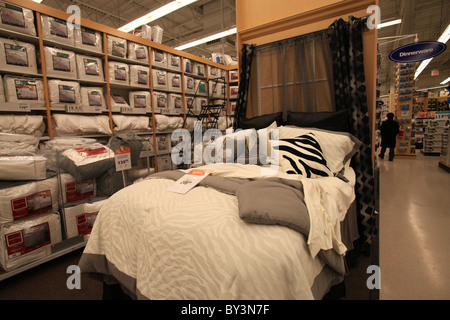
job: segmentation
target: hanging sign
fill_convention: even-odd
[[[446,50],[446,44],[440,42],[434,41],[424,41],[406,45],[398,48],[392,51],[389,56],[390,60],[401,63],[409,63],[422,61],[427,59],[432,58],[440,54]]]

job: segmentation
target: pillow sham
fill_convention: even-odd
[[[280,138],[278,142],[274,145],[274,149],[279,151],[279,165],[284,172],[288,174],[295,174],[302,175],[308,178],[312,178],[332,176],[333,175],[328,165],[319,142],[313,133],[309,132],[292,138]]]
[[[293,125],[299,127],[312,127],[320,129],[335,131],[348,132],[348,125],[349,111],[346,109],[338,111],[330,112],[294,112],[288,111],[287,116],[287,125]]]
[[[301,128],[293,126],[283,126],[278,128],[279,130],[279,139],[292,139],[299,136],[312,133],[320,146],[324,157],[327,162],[327,166],[335,176],[343,167],[345,163],[357,153],[361,145],[359,140],[349,133],[332,131],[314,128]]]
[[[277,126],[282,125],[283,120],[282,119],[283,112],[278,112],[276,113],[268,114],[254,117],[249,119],[243,117],[239,119],[239,122],[238,127],[242,129],[251,129],[253,128],[257,130],[265,128],[271,125],[274,121],[279,125]]]

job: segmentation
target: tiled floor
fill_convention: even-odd
[[[450,174],[438,166],[439,157],[418,154],[415,159],[406,159],[398,157],[392,162],[385,160],[379,160],[380,170],[380,268],[381,278],[380,299],[385,300],[400,299],[404,300],[415,299],[423,300],[450,299]]]

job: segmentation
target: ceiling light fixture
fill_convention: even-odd
[[[449,81],[450,83],[450,77],[448,77],[448,78],[440,83],[441,84],[443,85],[448,83]]]
[[[402,19],[395,19],[397,20],[387,21],[389,22],[380,23],[377,25],[377,29],[379,29],[390,26],[400,24],[402,21]]]
[[[197,46],[204,43],[221,38],[222,38],[229,35],[236,34],[237,32],[237,27],[230,29],[201,39],[179,46],[174,49],[179,50],[183,50],[192,47]]]
[[[199,0],[175,0],[153,11],[148,13],[145,15],[140,17],[121,27],[117,30],[128,32],[134,30],[134,29],[150,22],[158,19],[164,16],[185,6],[186,6],[191,4]]]
[[[426,67],[431,61],[433,58],[423,60],[417,69],[414,78],[415,81],[417,78]],[[450,23],[442,34],[437,41],[445,44],[449,39],[450,37]]]

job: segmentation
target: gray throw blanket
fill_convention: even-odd
[[[308,211],[304,199],[303,184],[299,181],[273,177],[261,179],[250,179],[208,176],[200,182],[198,186],[209,187],[225,193],[235,195],[238,201],[239,213],[240,218],[249,223],[272,225],[281,225],[292,229],[302,234],[308,239],[310,227],[310,221]],[[324,262],[334,270],[341,275],[346,275],[346,270],[343,256],[337,254],[333,249],[328,250],[321,250],[318,255]],[[149,178],[161,178],[175,180],[175,181],[182,177],[186,173],[179,171],[164,171],[149,176]]]

